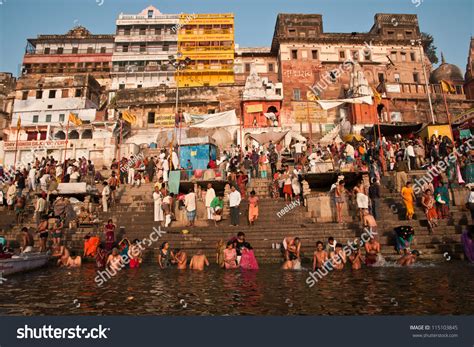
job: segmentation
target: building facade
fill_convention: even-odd
[[[162,13],[153,6],[149,6],[138,14],[120,14],[116,22],[115,48],[112,58],[113,65],[112,72],[112,90],[142,88],[175,85],[174,68],[170,63],[170,56],[177,56],[177,46],[179,15]]]
[[[89,74],[93,75],[102,86],[108,88],[110,81],[110,73],[114,41],[114,35],[95,35],[90,33],[85,27],[77,26],[64,35],[38,35],[37,38],[28,39],[25,54],[23,60],[22,75],[35,76],[56,76]]]
[[[181,14],[178,33],[178,44],[179,60],[183,61],[187,59],[191,62],[178,75],[179,87],[215,86],[222,84],[234,84],[234,15],[230,13],[227,14]]]

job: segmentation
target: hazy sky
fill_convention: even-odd
[[[402,13],[417,14],[421,30],[433,34],[439,55],[442,50],[447,61],[456,64],[465,72],[470,39],[473,31],[473,0],[226,0],[172,0],[155,1],[133,0],[0,0],[0,71],[12,72],[17,76],[26,44],[26,39],[35,37],[39,34],[62,34],[78,24],[85,26],[94,34],[115,33],[115,19],[119,13],[137,13],[150,4],[156,6],[162,13],[212,13],[231,12],[235,13],[236,42],[242,46],[270,46],[277,13],[317,13],[323,15],[324,32],[367,32],[372,25],[375,13]]]

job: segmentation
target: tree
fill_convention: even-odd
[[[437,47],[433,44],[434,40],[434,39],[431,34],[425,33],[421,33],[422,43],[423,49],[430,62],[433,64],[437,64],[439,60],[438,59],[436,51],[437,51]]]

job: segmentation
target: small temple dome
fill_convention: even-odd
[[[464,80],[462,72],[458,66],[451,64],[446,63],[443,54],[441,54],[442,64],[432,72],[430,76],[430,83],[435,84],[439,84],[441,80],[444,80],[452,82],[462,82],[463,84]]]

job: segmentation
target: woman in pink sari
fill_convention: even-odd
[[[227,242],[227,247],[224,251],[224,261],[225,269],[235,269],[238,267],[237,264],[237,254],[232,242],[232,241]]]
[[[242,248],[241,253],[241,257],[240,266],[242,269],[249,270],[258,270],[259,268],[256,258],[252,249]]]

